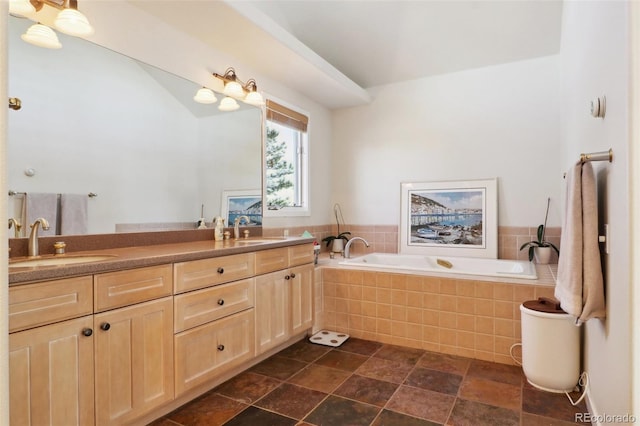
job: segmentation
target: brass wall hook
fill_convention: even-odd
[[[18,98],[9,98],[8,103],[8,107],[11,109],[16,110],[20,110],[21,108],[21,100]]]

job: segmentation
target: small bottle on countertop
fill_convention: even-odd
[[[224,219],[221,217],[216,217],[215,220],[214,241],[222,241],[223,239],[224,225]]]

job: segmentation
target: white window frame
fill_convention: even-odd
[[[266,191],[266,144],[267,140],[266,133],[267,126],[266,107],[263,107],[262,140],[262,171],[263,175],[262,182],[263,208],[262,217],[286,217],[311,216],[310,201],[310,186],[309,177],[310,151],[311,117],[308,112],[298,107],[273,96],[265,95],[265,97],[285,107],[296,111],[309,117],[309,122],[307,126],[306,139],[306,144],[302,148],[302,152],[299,158],[302,170],[296,170],[296,174],[300,174],[299,180],[300,184],[300,195],[301,205],[293,207],[284,207],[277,210],[270,210],[267,208]]]

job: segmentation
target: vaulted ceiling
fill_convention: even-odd
[[[227,1],[211,0],[151,1],[139,0],[132,3],[174,27],[211,46],[227,53],[270,78],[284,81],[295,89],[330,108],[350,106],[369,101],[368,88],[424,77],[557,54],[560,48],[562,0],[548,0],[396,1],[296,0]]]

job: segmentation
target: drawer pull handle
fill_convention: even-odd
[[[219,299],[217,303],[221,306],[224,305],[225,302],[224,299]]]
[[[221,267],[220,266],[217,270],[217,271],[219,274],[223,274],[224,273],[224,269]]]
[[[217,346],[218,351],[223,351],[225,348],[225,346],[221,344]]]
[[[82,330],[82,334],[87,337],[91,336],[93,334],[93,330],[90,328],[86,328]]]
[[[111,326],[110,325],[109,323],[104,323],[100,325],[100,328],[105,331],[109,330]]]

